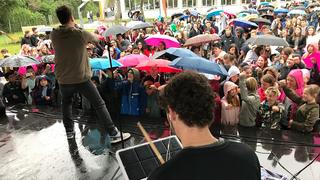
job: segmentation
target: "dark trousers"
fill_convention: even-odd
[[[106,134],[106,130],[109,133],[114,131],[115,127],[110,115],[105,105],[105,103],[101,97],[97,89],[94,85],[90,80],[86,81],[87,82],[76,84],[68,84],[66,85],[60,84],[60,88],[62,99],[62,105],[63,121],[65,128],[67,132],[72,132],[74,129],[74,123],[72,119],[71,120],[72,112],[72,102],[73,94],[78,92],[82,94],[84,97],[88,99],[96,113],[98,118],[97,122],[98,126],[99,129],[102,134]]]

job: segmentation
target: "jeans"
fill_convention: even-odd
[[[72,102],[73,94],[78,92],[82,94],[84,97],[88,99],[96,113],[98,118],[97,122],[98,124],[98,129],[99,129],[101,133],[105,135],[107,130],[109,134],[114,132],[115,128],[114,124],[108,111],[105,105],[104,101],[101,97],[97,89],[94,85],[90,80],[86,81],[87,82],[76,84],[68,84],[66,85],[60,84],[60,88],[62,99],[62,103],[63,123],[65,127],[67,133],[68,132],[73,132],[74,130],[74,123],[72,119],[71,120],[72,112]]]

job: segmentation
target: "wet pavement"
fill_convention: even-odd
[[[83,146],[82,135],[77,125],[76,128],[76,142],[71,141],[67,141],[59,110],[52,108],[47,108],[39,112],[32,113],[31,109],[24,107],[18,107],[7,111],[7,118],[0,119],[0,179],[8,180],[15,179],[62,179],[66,180],[81,179],[102,179],[109,180],[113,179],[122,180],[123,176],[119,170],[118,165],[113,152],[122,148],[122,143],[115,145],[108,151],[101,155],[95,155],[89,151]],[[212,133],[217,137],[246,143],[254,149],[259,158],[261,165],[271,171],[285,175],[290,179],[310,163],[312,164],[306,168],[294,179],[309,180],[320,180],[320,156],[315,161],[314,159],[320,152],[320,136],[315,134],[309,135],[288,131],[274,131],[257,129],[239,128],[227,127],[229,128],[222,128],[215,126]],[[168,129],[163,120],[151,120],[147,118],[120,117],[122,128],[126,131],[132,133],[132,138],[124,143],[125,148],[144,142],[143,138],[136,125],[137,121],[141,121],[145,128],[150,133],[152,138],[164,137],[170,134]],[[76,116],[75,119],[80,122],[94,121],[94,117],[80,117]],[[232,165],[229,170],[232,172]],[[76,153],[77,148],[80,153]]]

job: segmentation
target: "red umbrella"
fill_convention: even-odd
[[[119,60],[120,63],[123,64],[123,67],[134,67],[141,63],[146,62],[150,60],[150,58],[144,55],[136,54],[130,54],[132,55],[128,55],[121,58]]]
[[[191,38],[187,39],[184,45],[185,46],[195,46],[214,41],[220,40],[220,37],[216,34],[201,34],[196,36],[195,36]]]
[[[150,71],[152,69],[150,68],[156,67],[159,72],[168,73],[175,73],[183,71],[180,69],[175,68],[168,65],[172,62],[171,61],[160,59],[154,59],[156,60],[151,60],[147,62],[141,63],[135,67],[140,70]]]

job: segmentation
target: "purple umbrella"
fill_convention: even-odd
[[[152,35],[145,39],[146,44],[151,46],[155,46],[158,47],[161,42],[165,43],[166,47],[166,48],[175,47],[180,47],[180,43],[175,38],[165,35],[155,34],[157,35]]]

